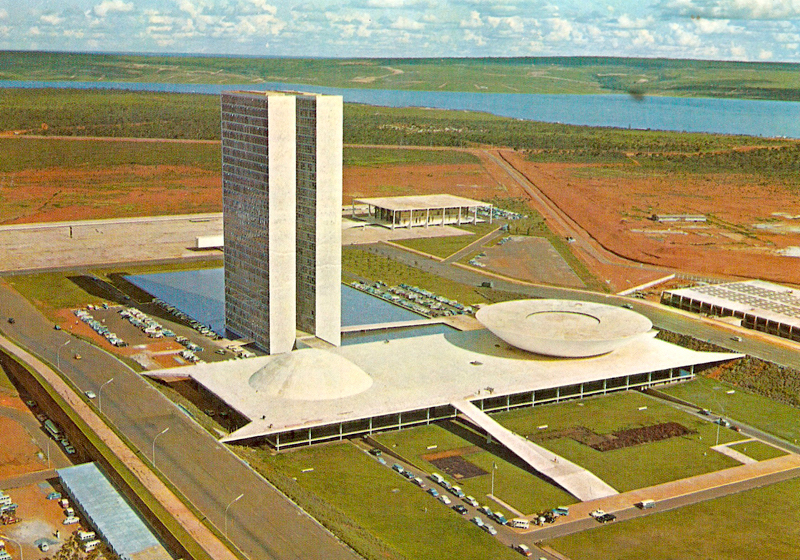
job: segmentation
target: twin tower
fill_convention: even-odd
[[[343,104],[341,96],[275,92],[228,92],[221,95],[221,124],[224,238],[225,310],[226,329],[241,337],[251,339],[270,354],[292,351],[299,330],[338,346],[341,338],[341,248]]]

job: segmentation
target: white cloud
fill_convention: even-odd
[[[667,0],[663,5],[667,11],[674,11],[683,16],[725,19],[765,20],[793,19],[800,16],[800,0]]]
[[[672,32],[676,42],[681,46],[690,47],[700,47],[701,42],[697,35],[685,29],[677,23],[673,23],[668,26]]]
[[[8,17],[8,12],[4,9],[0,8],[0,20],[9,18]]]
[[[520,32],[524,31],[524,24],[522,20],[519,16],[499,17],[487,16],[486,20],[488,24],[495,28],[501,25],[507,25],[513,32]]]
[[[747,53],[745,48],[741,46],[737,46],[732,44],[730,50],[732,56],[738,59],[747,59]]]
[[[40,17],[40,21],[47,24],[55,26],[61,24],[64,20],[62,17],[56,14],[45,14]]]
[[[244,5],[252,5],[257,11],[273,15],[277,14],[277,8],[270,4],[268,4],[266,0],[247,0]]]
[[[33,26],[29,28],[28,33],[31,35],[36,36],[41,35],[41,31],[37,26]]]
[[[484,24],[481,18],[480,13],[476,11],[472,11],[468,20],[461,20],[459,25],[463,28],[474,29],[482,27]]]
[[[628,14],[623,14],[616,20],[620,28],[627,29],[637,29],[644,28],[650,26],[655,22],[652,16],[648,16],[647,18],[639,18],[635,19],[631,18]]]
[[[178,6],[180,10],[188,14],[193,18],[197,17],[202,12],[202,8],[196,5],[190,0],[178,0]]]
[[[74,30],[68,29],[63,31],[63,35],[66,37],[76,39],[83,39],[86,33],[82,30]]]
[[[550,20],[551,28],[551,32],[547,35],[546,40],[555,42],[566,41],[575,38],[581,34],[576,33],[575,29],[571,21],[563,18],[553,18]]]
[[[425,28],[425,25],[419,22],[404,16],[400,16],[392,23],[390,27],[394,29],[414,31],[415,30],[420,30]]]
[[[245,17],[241,17],[237,26],[237,31],[244,35],[277,35],[283,30],[286,25],[283,21],[267,13],[268,14],[250,15]]]
[[[94,7],[93,10],[96,15],[100,17],[106,17],[109,13],[118,12],[129,12],[133,10],[133,2],[125,2],[122,0],[105,0]]]
[[[655,38],[649,30],[643,29],[639,29],[634,36],[633,40],[633,44],[637,46],[642,46],[653,45],[655,42]]]
[[[696,28],[699,32],[704,34],[723,33],[728,33],[736,31],[730,24],[728,19],[720,19],[716,20],[710,19],[700,18],[692,20]]]
[[[400,8],[412,5],[416,2],[411,2],[404,0],[368,0],[366,4],[368,7],[383,8]]]
[[[773,57],[773,53],[771,50],[761,49],[759,52],[758,58],[761,60],[768,60],[772,58]]]
[[[477,46],[484,46],[486,43],[485,39],[481,36],[475,33],[470,29],[465,29],[464,34],[464,38],[465,40],[473,43]]]

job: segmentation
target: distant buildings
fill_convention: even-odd
[[[686,223],[702,223],[707,221],[706,216],[701,214],[653,214],[650,219],[661,223],[688,222]]]
[[[297,329],[313,334],[334,345],[340,344],[342,157],[342,97],[336,96],[271,92],[229,92],[221,95],[221,110],[226,329],[241,337],[248,338],[270,353],[288,352],[293,348]]]

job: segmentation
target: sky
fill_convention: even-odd
[[[0,50],[23,50],[210,54],[307,57],[462,57],[527,56],[614,56],[800,62],[800,0],[304,0],[0,0]]]

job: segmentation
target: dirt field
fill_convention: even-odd
[[[504,155],[556,204],[606,248],[626,258],[700,274],[752,277],[793,284],[800,283],[800,264],[796,257],[780,256],[780,251],[795,252],[792,248],[800,246],[800,228],[796,218],[800,213],[800,201],[789,189],[762,181],[756,185],[750,178],[733,174],[719,175],[684,175],[677,177],[631,173],[608,175],[598,166],[576,164],[536,163],[527,161],[521,153],[504,151]],[[655,212],[706,214],[710,222],[699,224],[654,222],[648,218]]]
[[[619,449],[649,443],[696,433],[675,422],[668,422],[659,424],[617,431],[610,434],[597,434],[585,427],[579,426],[563,430],[529,435],[528,438],[534,441],[542,441],[567,437],[601,452]]]
[[[488,473],[467,460],[462,456],[480,451],[476,446],[450,450],[431,454],[423,455],[422,458],[433,465],[438,469],[448,475],[457,480],[464,480],[488,474]]]
[[[577,288],[584,288],[584,284],[547,239],[535,237],[511,236],[507,242],[491,246],[484,249],[485,257],[476,257],[475,261],[486,265],[487,269],[507,276],[531,282],[541,282]]]

